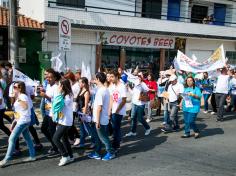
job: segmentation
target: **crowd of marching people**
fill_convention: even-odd
[[[42,115],[41,132],[49,142],[51,147],[46,157],[61,156],[58,166],[63,166],[74,161],[73,151],[72,148],[84,148],[89,136],[89,148],[94,150],[88,154],[88,158],[107,161],[115,158],[121,146],[122,137],[131,137],[137,135],[137,123],[140,122],[144,128],[144,135],[147,136],[152,132],[151,121],[158,116],[163,117],[162,130],[165,133],[179,132],[180,128],[179,119],[180,115],[179,112],[182,111],[184,122],[184,134],[180,137],[185,138],[191,137],[190,130],[193,130],[196,139],[202,135],[197,126],[196,119],[203,103],[203,113],[209,113],[215,116],[216,122],[223,122],[225,111],[236,111],[236,71],[229,66],[208,73],[206,72],[197,74],[178,70],[171,68],[165,71],[160,71],[157,82],[152,73],[145,73],[139,72],[137,68],[132,71],[124,71],[121,68],[107,71],[101,69],[91,80],[82,76],[81,69],[75,72],[69,71],[63,74],[55,71],[51,68],[46,70],[44,74],[45,79],[41,86],[36,88],[28,85],[20,81],[12,81],[12,67],[10,64],[0,65],[0,128],[5,134],[9,136],[7,151],[4,158],[0,162],[0,166],[4,166],[9,162],[13,155],[19,156],[20,152],[19,139],[22,134],[29,150],[29,157],[24,160],[28,162],[36,160],[36,151],[42,150],[43,146],[34,125],[39,125],[38,118],[35,113],[33,101],[37,92],[41,98],[40,109]],[[126,134],[122,136],[122,121],[127,114],[128,99],[128,95],[131,95],[131,109],[129,114],[130,118],[130,131]],[[11,118],[5,114],[6,109],[10,109],[14,111],[14,117]],[[6,119],[11,124],[10,129],[3,124]],[[212,109],[210,111],[208,103],[210,101]],[[105,153],[101,151],[103,146],[105,146]]]

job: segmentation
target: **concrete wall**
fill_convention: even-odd
[[[215,40],[191,39],[187,39],[186,42],[186,55],[190,57],[192,57],[193,54],[197,57],[199,61],[203,61],[209,58],[209,57],[222,43],[224,46],[224,50],[227,51],[236,51],[236,42],[232,41]]]

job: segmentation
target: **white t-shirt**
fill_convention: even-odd
[[[53,99],[58,93],[58,88],[57,84],[52,85],[52,86],[49,84],[47,84],[46,91],[46,95],[52,98],[50,99],[52,100],[47,100],[49,99],[45,98],[45,114],[52,117],[52,105]]]
[[[122,83],[117,84],[119,85],[113,85],[113,88],[111,94],[113,102],[112,107],[112,113],[115,113],[118,107],[121,103],[122,102],[122,98],[126,98],[127,97],[126,94],[126,88],[124,84]],[[125,104],[119,112],[119,115],[124,115],[122,116],[126,115],[126,107]]]
[[[60,117],[58,123],[64,126],[72,126],[73,122],[73,106],[72,108],[73,102],[73,96],[66,95],[64,101],[65,105],[62,111],[62,113],[63,117],[61,119]]]
[[[231,94],[236,95],[236,78],[232,78],[230,81],[231,88],[232,90],[231,89]]]
[[[3,96],[3,92],[1,88],[0,91],[0,98],[2,101],[2,103],[0,105],[0,109],[5,109],[5,104]],[[1,118],[1,117],[0,116],[0,118]]]
[[[80,89],[79,82],[76,82],[76,83],[72,85],[73,98],[76,99],[80,91]],[[73,112],[77,112],[78,108],[77,104],[74,100],[73,105]]]
[[[219,75],[217,79],[216,87],[215,92],[217,93],[228,94],[229,90],[229,86],[230,76],[228,75]]]
[[[140,94],[142,92],[148,92],[149,90],[149,89],[145,83],[144,82],[140,82],[142,83],[137,85],[133,88],[132,93],[132,103],[136,105],[143,105],[146,103],[139,100]]]
[[[31,121],[31,112],[29,104],[29,100],[28,96],[24,94],[20,94],[16,100],[14,104],[15,116],[16,119],[18,124],[23,124],[32,122]],[[23,109],[18,100],[27,102],[28,106],[28,108],[27,109]]]
[[[102,110],[100,116],[100,124],[103,125],[108,125],[109,121],[109,117],[108,112],[109,108],[110,96],[109,90],[105,87],[102,87],[98,88],[98,89],[96,93],[94,102],[93,107],[93,122],[98,122],[96,121],[97,119],[97,110],[98,106],[102,106]]]
[[[183,84],[179,83],[177,83],[174,85],[170,84],[168,88],[169,100],[169,102],[174,102],[178,100],[179,93],[180,94],[184,92],[184,88]]]

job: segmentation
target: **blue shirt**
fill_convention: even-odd
[[[190,88],[189,87],[184,89],[184,94],[191,93],[196,95],[201,98],[199,99],[197,99],[191,96],[189,96],[190,100],[192,101],[193,107],[186,107],[185,104],[185,100],[183,97],[183,111],[192,113],[196,113],[200,112],[201,100],[202,95],[201,90],[197,87],[194,88],[196,89]]]

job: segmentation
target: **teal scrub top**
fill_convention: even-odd
[[[191,96],[191,97],[189,96],[190,99],[192,103],[193,107],[186,107],[185,104],[185,98],[183,98],[183,111],[192,113],[196,113],[200,112],[201,100],[202,95],[201,90],[197,87],[193,88],[195,89],[191,88],[187,87],[189,88],[185,88],[184,91],[184,93],[182,94],[192,93],[198,96],[199,97],[201,98],[199,99],[197,99]]]

